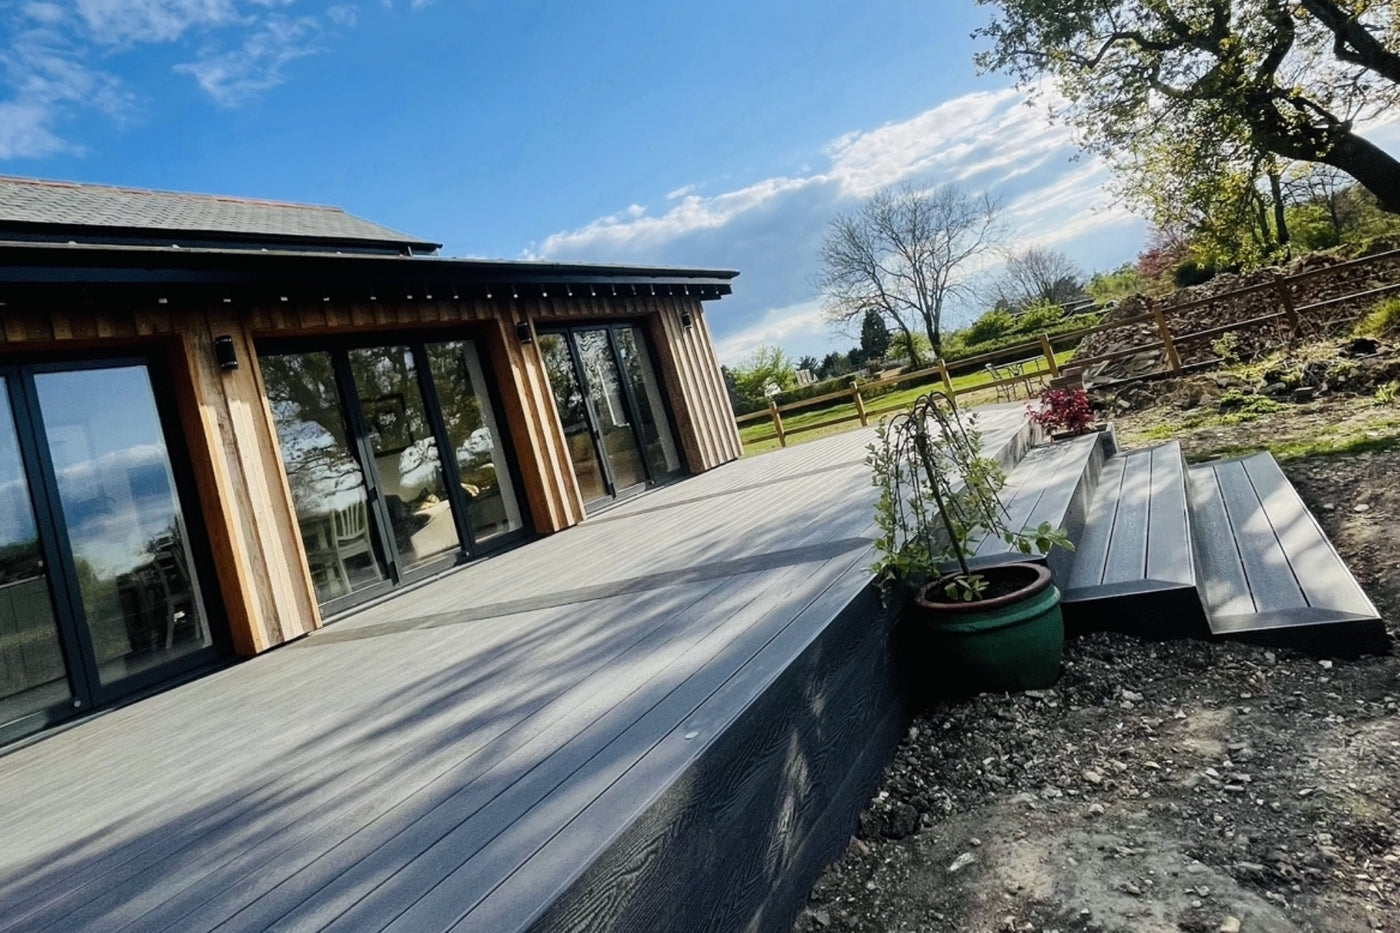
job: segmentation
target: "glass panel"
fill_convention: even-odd
[[[259,359],[317,597],[322,603],[385,580],[385,571],[373,539],[368,519],[367,489],[362,469],[349,447],[331,356],[326,351],[297,354],[267,354]]]
[[[618,491],[646,483],[646,478],[609,339],[609,332],[604,330],[575,331],[579,354],[588,386],[590,407],[597,421],[603,445]]]
[[[363,410],[384,507],[399,559],[406,568],[462,547],[447,496],[438,450],[421,395],[412,351],[405,346],[352,349],[349,353],[350,367]]]
[[[637,405],[645,456],[654,476],[659,477],[676,472],[681,468],[660,390],[645,350],[644,338],[637,327],[623,327],[614,331],[626,378]]]
[[[468,509],[473,538],[479,543],[521,527],[521,517],[514,493],[502,438],[485,388],[486,383],[475,346],[469,340],[428,345],[429,365],[450,444],[455,456]]]
[[[47,574],[38,541],[36,522],[27,478],[20,456],[6,380],[0,380],[0,725],[73,698],[60,643]]]
[[[37,374],[35,383],[86,617],[101,680],[105,685],[212,645],[211,634],[203,610],[165,441],[146,366],[123,367]]]
[[[590,502],[607,497],[608,493],[590,430],[586,403],[576,375],[566,339],[562,334],[539,334],[537,340],[561,421],[573,466],[584,502]]]

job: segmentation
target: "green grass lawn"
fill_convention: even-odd
[[[782,417],[789,445],[817,439],[861,427],[854,404],[846,402],[784,413]],[[886,395],[864,399],[867,413],[872,423],[892,411],[905,408],[920,395],[932,389],[942,389],[942,380],[935,375],[926,382],[908,385]],[[984,368],[953,376],[951,380],[960,405],[970,407],[998,401],[995,387],[986,386],[993,378]],[[744,446],[744,456],[750,456],[777,449],[781,446],[775,436],[771,419],[764,418],[740,426],[740,436]],[[1064,366],[1073,356],[1075,351],[1071,349],[1056,353],[1056,366]],[[850,419],[795,434],[791,432],[836,419]],[[1024,400],[1026,394],[1018,389],[1018,396]]]

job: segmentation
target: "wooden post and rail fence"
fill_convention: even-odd
[[[738,426],[770,419],[774,433],[750,440],[755,442],[777,439],[783,447],[791,435],[858,420],[861,425],[904,406],[871,407],[875,398],[900,385],[938,384],[951,397],[993,389],[1002,397],[1013,398],[1021,386],[1030,397],[1032,384],[1080,373],[1097,364],[1162,350],[1166,368],[1119,381],[1127,382],[1167,372],[1179,373],[1185,370],[1178,346],[1277,321],[1291,340],[1302,337],[1308,314],[1348,302],[1381,297],[1400,290],[1400,281],[1297,306],[1293,285],[1324,274],[1400,258],[1400,249],[1286,276],[1276,274],[1268,281],[1165,308],[1148,296],[1147,311],[1124,319],[1052,335],[1044,333],[1025,343],[951,361],[937,360],[933,366],[915,372],[860,383],[854,380],[849,388],[783,404],[770,396],[767,409],[736,417]],[[1185,334],[1172,333],[1171,315],[1254,294],[1267,294],[1266,302],[1275,305],[1275,311]],[[1055,358],[1055,344],[1076,343],[1089,335],[1146,324],[1154,325],[1157,338],[1132,347],[1087,357],[1076,356],[1063,374]],[[784,413],[849,401],[855,413],[845,413],[798,427],[786,427],[783,422]],[[992,378],[955,388],[953,377],[984,371]],[[1352,314],[1330,320],[1333,326],[1360,316]],[[1219,362],[1215,358],[1195,366]]]

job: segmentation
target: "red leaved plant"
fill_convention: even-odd
[[[1083,434],[1089,430],[1095,419],[1084,389],[1046,389],[1038,396],[1039,409],[1027,404],[1028,415],[1031,421],[1051,433]]]

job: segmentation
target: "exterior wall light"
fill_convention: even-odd
[[[236,350],[232,336],[226,335],[222,335],[214,337],[214,348],[216,360],[223,371],[238,370],[239,366]]]
[[[693,326],[693,318],[689,309],[681,312],[681,322],[685,331],[690,331]]]
[[[515,330],[518,341],[523,345],[529,344],[533,342],[533,334],[529,321],[521,321],[516,323]]]

